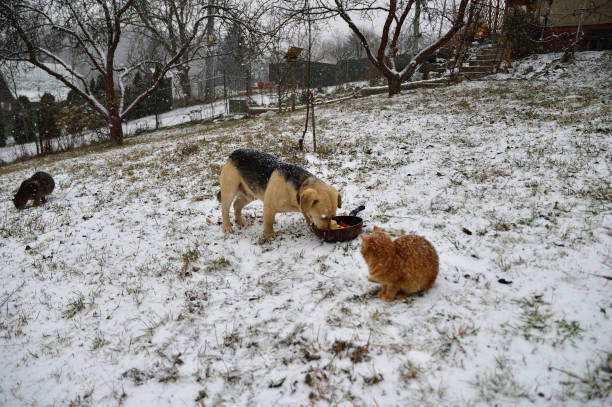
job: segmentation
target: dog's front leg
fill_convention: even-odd
[[[253,200],[241,194],[240,193],[236,199],[235,199],[233,204],[235,221],[238,226],[246,226],[246,224],[242,217],[242,208]]]
[[[230,206],[231,204],[231,200],[223,200],[222,198],[222,229],[224,233],[232,233],[233,231],[232,224],[230,220],[229,213]]]
[[[269,239],[267,238],[272,238],[276,235],[273,228],[275,216],[276,212],[268,205],[264,205],[263,217],[264,227],[264,238]]]

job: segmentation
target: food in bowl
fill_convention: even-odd
[[[335,230],[348,227],[350,225],[348,225],[342,221],[337,222],[336,220],[331,220],[330,223],[330,228],[331,230]]]

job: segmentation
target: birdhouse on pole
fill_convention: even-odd
[[[296,69],[297,59],[304,48],[294,47],[290,47],[285,56],[285,59],[290,62],[292,75],[292,84],[293,92],[291,96],[291,110],[293,111],[295,110],[296,92]]]
[[[289,61],[296,61],[303,49],[304,48],[295,47],[291,46],[293,47],[290,47],[285,56],[285,58]]]

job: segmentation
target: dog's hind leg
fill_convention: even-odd
[[[222,229],[224,233],[231,233],[233,230],[229,215],[229,210],[232,202],[238,193],[241,180],[239,173],[235,166],[228,162],[223,167],[220,175],[221,193],[222,221]]]

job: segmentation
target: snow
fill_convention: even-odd
[[[169,127],[194,121],[211,119],[226,112],[225,101],[218,101],[212,104],[203,104],[177,108],[167,112],[159,114],[159,127]],[[25,143],[27,144],[13,145],[0,148],[0,162],[12,162],[25,155],[32,156],[36,154],[36,143]],[[143,131],[155,129],[156,124],[154,115],[127,121],[123,124],[124,134],[127,137]],[[86,133],[81,136],[74,137],[73,145],[86,145],[104,138],[107,129],[101,129],[95,132]],[[65,141],[63,137],[59,140],[55,140],[56,145]]]
[[[611,119],[610,110],[612,53],[579,53],[574,64],[557,66],[553,54],[521,61],[511,73],[444,88],[410,90],[396,97],[376,96],[349,100],[316,109],[318,153],[296,150],[303,128],[304,111],[220,124],[191,125],[128,138],[124,147],[82,151],[5,165],[0,168],[0,274],[0,406],[90,405],[94,406],[255,405],[541,405],[598,406],[610,404],[611,322],[610,280],[612,273]],[[410,232],[425,236],[437,249],[442,267],[434,287],[426,293],[387,304],[374,295],[378,286],[367,281],[367,268],[359,252],[360,240],[333,244],[322,242],[308,230],[300,213],[276,215],[276,239],[263,242],[262,203],[254,202],[242,211],[251,224],[225,236],[221,231],[218,174],[228,154],[240,147],[258,148],[297,163],[341,190],[346,213],[362,204],[366,234],[376,225],[395,237]],[[10,200],[20,183],[38,169],[53,174],[57,187],[44,206],[17,211]]]
[[[198,120],[214,118],[219,115],[227,112],[225,101],[218,101],[211,103],[178,108],[159,114],[160,127],[167,127]],[[124,125],[124,133],[128,134],[132,134],[137,131],[142,129],[146,129],[150,130],[155,129],[155,116],[147,116],[142,118],[133,120],[128,122]]]
[[[42,96],[46,93],[52,94],[56,100],[65,100],[70,89],[54,77],[37,67],[24,63],[18,63],[19,69],[15,70],[16,74],[13,76],[4,71],[3,75],[7,80],[10,89],[16,92],[17,96],[26,96],[31,101],[39,101]],[[68,76],[72,75],[59,63],[50,63],[43,63],[54,71],[64,76]]]

